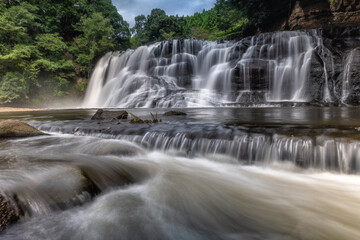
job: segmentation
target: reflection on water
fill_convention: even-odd
[[[173,109],[148,109],[144,108],[132,109],[124,109],[140,117],[149,118],[149,112],[158,113],[160,117],[166,120],[180,120],[213,121],[224,123],[230,123],[258,125],[300,125],[324,127],[325,126],[344,127],[348,127],[352,126],[356,127],[360,126],[360,113],[356,107],[269,107],[247,108],[197,108],[177,109],[187,113],[187,118],[169,117],[162,116],[163,113]],[[10,119],[37,120],[41,121],[46,120],[56,121],[75,120],[84,120],[89,119],[95,112],[95,110],[87,109],[69,109],[67,110],[47,110],[27,112],[9,112],[0,114],[0,119]],[[109,109],[114,111],[117,109]]]
[[[25,212],[20,221],[0,234],[0,239],[199,239],[360,239],[360,177],[360,144],[356,127],[360,126],[359,116],[355,108],[309,108],[199,109],[186,109],[187,116],[166,117],[161,114],[166,110],[157,111],[163,122],[159,124],[131,125],[124,120],[119,124],[105,121],[99,124],[90,120],[93,110],[73,110],[2,114],[0,118],[24,119],[33,125],[51,133],[47,136],[19,139],[0,140],[0,192],[14,193]],[[149,118],[150,109],[132,109],[128,111],[142,118]],[[80,129],[74,133],[76,126]]]

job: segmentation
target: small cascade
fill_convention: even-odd
[[[330,50],[324,45],[323,39],[321,36],[323,31],[319,30],[313,30],[314,35],[317,42],[315,50],[318,56],[321,60],[321,62],[320,62],[323,66],[323,73],[324,81],[322,91],[322,101],[326,103],[333,102],[330,91],[329,82],[329,76],[328,72],[327,67],[331,65],[332,69],[332,74],[331,79],[334,78],[334,58]]]
[[[89,86],[88,86],[84,100],[85,105],[88,106],[96,107],[101,103],[102,91],[103,86],[106,81],[105,76],[106,78],[106,71],[107,71],[110,60],[112,57],[112,53],[108,53],[100,59],[95,67],[94,71],[89,82]],[[119,68],[109,68],[113,71],[114,71]]]
[[[340,99],[332,99],[336,91],[334,81],[335,75],[333,55],[329,49],[325,46],[321,31],[296,31],[268,33],[244,39],[238,42],[226,42],[222,43],[190,39],[159,42],[149,46],[142,46],[135,50],[128,50],[122,53],[108,53],[100,60],[95,69],[89,84],[84,102],[82,107],[111,107],[126,108],[143,107],[147,108],[160,107],[202,107],[225,106],[237,104],[274,104],[274,102],[310,102],[314,101],[333,102]],[[349,94],[349,73],[355,50],[347,57],[343,78],[341,102],[345,101]],[[311,75],[316,61],[320,61],[322,76],[316,79]],[[331,75],[327,67],[333,67]]]
[[[337,239],[356,240],[360,238],[359,224],[360,220],[360,178],[358,174],[349,175],[313,169],[303,170],[290,163],[277,162],[255,165],[239,164],[222,155],[201,155],[192,158],[172,152],[150,151],[130,142],[89,137],[67,136],[53,134],[34,138],[5,140],[5,145],[11,145],[10,149],[0,148],[1,156],[7,156],[7,161],[2,161],[0,179],[1,187],[12,194],[15,202],[26,214],[1,233],[1,239],[8,240],[26,239],[30,240],[47,239],[132,239],[166,240],[173,239],[207,240],[258,239],[291,239],[318,240]],[[279,156],[285,159],[291,159],[290,152],[294,153],[302,162],[312,155],[307,153],[312,147],[309,140],[293,141],[277,136],[274,140],[274,148],[269,151],[268,158]],[[339,150],[345,151],[349,160],[359,155],[356,145],[338,145],[331,140],[324,139],[324,143],[316,153],[323,154],[324,159],[333,158]],[[262,147],[263,138],[254,138],[245,148]],[[204,151],[217,149],[217,143],[199,142]],[[263,148],[253,150],[248,157],[255,158],[263,153]],[[241,144],[245,144],[246,136],[234,140]],[[179,138],[179,142],[186,139]]]
[[[341,101],[342,103],[346,103],[348,98],[350,94],[350,87],[351,73],[351,69],[352,63],[354,60],[354,58],[356,51],[359,49],[355,49],[351,51],[346,58],[345,63],[342,79],[342,84]]]
[[[328,79],[329,79],[327,70],[326,65],[325,63],[324,65],[324,74],[325,82],[323,92],[324,92],[323,101],[326,102],[332,102],[332,99],[330,94],[329,85]]]
[[[311,58],[312,56],[313,47],[311,43],[311,38],[305,34],[294,34],[294,32],[290,32],[286,35],[280,34],[281,35],[272,37],[272,43],[269,47],[268,58],[272,61],[269,65],[272,69],[268,70],[272,73],[271,89],[267,98],[268,101],[285,101],[304,102],[308,101],[308,95],[306,90]]]
[[[227,128],[208,123],[200,124],[167,123],[169,124],[143,128],[141,127],[122,124],[116,128],[114,125],[109,124],[99,129],[98,127],[88,123],[81,127],[75,134],[79,136],[91,136],[103,139],[116,139],[131,142],[150,150],[173,151],[177,152],[189,157],[223,155],[233,159],[236,162],[244,164],[273,164],[277,162],[282,162],[289,163],[304,168],[311,168],[329,171],[329,170],[347,174],[360,172],[360,141],[356,139],[339,137],[323,134],[315,136],[299,135],[298,136],[268,132],[264,130],[260,132],[249,129],[244,129],[233,127]],[[53,122],[32,122],[32,125],[43,131],[54,133],[68,134],[72,134],[76,125],[78,128],[82,124],[59,126]]]

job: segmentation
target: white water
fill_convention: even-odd
[[[177,123],[173,124],[167,123],[161,127],[157,125],[152,130],[149,126],[145,132],[143,128],[137,128],[137,126],[124,126],[125,131],[120,129],[111,130],[100,132],[96,129],[90,129],[82,128],[74,134],[81,136],[94,136],[109,139],[116,139],[128,141],[135,143],[149,150],[174,151],[181,155],[196,157],[197,156],[203,156],[212,157],[218,155],[225,155],[234,160],[235,162],[245,164],[272,164],[276,161],[286,162],[306,168],[314,168],[326,171],[334,171],[345,174],[360,173],[360,142],[355,139],[328,136],[324,135],[312,136],[300,135],[302,136],[295,136],[279,134],[255,133],[230,129],[206,123],[198,124],[192,123],[188,125]],[[73,133],[73,130],[77,125],[64,126],[60,127],[51,123],[35,123],[36,127],[43,131],[61,133]],[[114,125],[107,125],[105,128],[114,128]],[[125,132],[129,129],[129,133]]]
[[[341,175],[313,170],[304,171],[292,165],[275,162],[269,165],[245,166],[234,164],[231,158],[219,155],[208,158],[204,157],[190,158],[177,156],[171,153],[144,150],[133,144],[117,140],[105,140],[88,137],[76,137],[55,135],[23,140],[12,140],[13,150],[7,154],[12,157],[11,162],[16,171],[11,171],[12,182],[5,178],[0,179],[1,183],[6,182],[9,188],[13,185],[32,186],[28,179],[39,180],[39,172],[43,176],[53,176],[54,170],[69,165],[82,167],[93,173],[89,177],[95,176],[106,181],[104,192],[88,204],[61,212],[55,211],[35,211],[34,215],[13,226],[1,235],[2,239],[136,239],[287,239],[360,239],[360,179],[358,175]],[[116,179],[122,176],[131,176],[134,180],[133,184],[125,186]],[[19,168],[24,159],[34,159],[26,169]],[[48,166],[41,159],[57,159]],[[37,146],[38,152],[25,151]],[[59,160],[58,153],[67,152]],[[45,195],[40,194],[37,201],[41,200]],[[26,173],[24,178],[15,178]]]
[[[341,102],[345,104],[350,94],[351,89],[350,86],[351,74],[352,70],[351,68],[353,60],[354,62],[354,57],[356,53],[359,50],[356,48],[350,52],[347,57],[345,61],[345,65],[342,78],[342,85]]]
[[[311,65],[314,49],[324,49],[321,38],[316,31],[304,32],[284,32],[261,34],[257,37],[248,38],[236,43],[220,43],[196,40],[174,40],[170,42],[166,41],[149,46],[143,46],[135,50],[129,50],[123,53],[111,53],[104,56],[98,64],[91,78],[83,105],[85,107],[193,107],[216,106],[238,103],[251,103],[255,104],[271,102],[308,102],[312,100],[309,88]],[[324,65],[324,102],[332,101],[329,93],[327,69]]]

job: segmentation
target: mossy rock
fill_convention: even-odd
[[[6,120],[0,122],[0,139],[3,138],[8,138],[25,137],[29,137],[36,136],[45,135],[44,133],[26,123],[20,121],[12,120]]]

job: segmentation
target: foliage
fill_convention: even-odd
[[[93,15],[85,19],[79,29],[84,33],[77,38],[75,40],[71,49],[76,57],[76,61],[79,65],[80,72],[84,74],[89,73],[92,67],[92,63],[105,52],[114,47],[114,44],[109,40],[114,33],[114,30],[110,24],[108,19],[104,18],[101,13],[94,13]]]
[[[86,77],[88,77],[97,59],[106,52],[116,49],[127,49],[130,45],[130,31],[128,25],[118,13],[116,9],[109,0],[0,0],[0,104],[22,104],[32,99],[38,99],[37,95],[41,95],[41,99],[44,100],[68,95],[72,89],[78,89],[84,91],[87,82]],[[70,86],[78,86],[77,79],[82,79],[80,88]]]
[[[0,83],[0,102],[5,103],[10,103],[16,101],[18,101],[23,98],[27,99],[28,97],[28,93],[29,87],[25,78],[21,73],[7,72],[2,79]]]
[[[173,32],[167,33],[163,33],[162,36],[163,38],[168,40],[171,41],[174,39],[175,32],[171,31]]]
[[[196,13],[191,16],[168,16],[162,9],[153,9],[148,16],[140,15],[135,18],[135,26],[131,29],[133,34],[131,42],[133,48],[146,44],[167,39],[182,38],[189,38],[211,40],[220,40],[237,38],[242,35],[244,30],[250,23],[255,25],[262,21],[264,13],[257,8],[257,14],[254,10],[255,5],[262,6],[257,0],[250,0],[246,6],[237,4],[240,1],[224,0],[218,0],[211,10],[204,10],[200,13]]]

